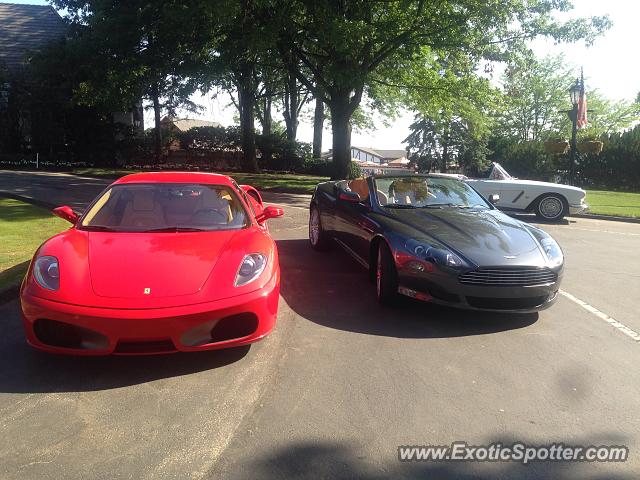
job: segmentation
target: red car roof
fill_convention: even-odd
[[[114,184],[133,183],[193,183],[212,184],[231,185],[231,178],[225,175],[203,172],[150,172],[138,173],[127,175],[117,180]]]

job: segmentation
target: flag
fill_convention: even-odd
[[[577,127],[580,128],[586,127],[588,122],[587,119],[587,100],[584,85],[584,79],[582,76],[580,95],[578,104],[577,119]]]

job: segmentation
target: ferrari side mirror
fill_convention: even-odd
[[[284,211],[282,207],[274,206],[268,206],[264,208],[261,214],[256,216],[256,220],[260,223],[262,223],[268,219],[273,218],[279,217],[283,215]]]
[[[359,194],[355,192],[351,191],[342,191],[339,195],[340,200],[352,203],[358,203],[362,200]]]
[[[54,215],[67,221],[75,226],[79,218],[79,215],[73,211],[71,207],[67,206],[62,206],[51,210]]]
[[[488,201],[492,204],[494,205],[498,203],[500,199],[500,198],[499,194],[490,194],[488,198]]]

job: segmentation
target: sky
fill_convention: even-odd
[[[587,92],[591,89],[598,89],[603,95],[612,100],[634,100],[640,91],[640,63],[637,59],[637,42],[640,16],[640,0],[574,0],[574,10],[570,13],[570,17],[600,15],[608,15],[613,23],[612,28],[596,40],[592,46],[587,48],[583,42],[567,45],[554,45],[551,41],[538,40],[534,42],[533,47],[538,56],[563,53],[567,61],[575,67],[576,76],[579,76],[580,66],[584,68]],[[352,135],[352,144],[357,146],[386,149],[403,148],[402,142],[407,136],[414,115],[407,112],[394,119],[386,128],[382,123],[382,119],[379,115],[374,118],[376,128],[369,132],[354,131]],[[183,112],[183,116],[216,121],[226,126],[233,125],[236,113],[228,98],[223,97],[215,100],[200,95],[195,98],[205,108],[198,114]],[[310,111],[301,121],[298,132],[298,140],[311,142],[313,134]],[[324,151],[331,147],[330,127],[328,124],[323,137]],[[45,0],[15,0],[8,2],[0,0],[0,3],[13,3],[46,4]],[[152,125],[152,113],[148,111],[145,115],[145,125]]]

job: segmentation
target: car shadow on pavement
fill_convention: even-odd
[[[281,295],[294,312],[312,322],[335,329],[367,334],[403,338],[443,338],[487,334],[527,327],[537,322],[538,313],[514,314],[470,311],[438,306],[405,298],[400,299],[397,306],[390,308],[380,306],[375,299],[374,285],[369,281],[367,271],[337,246],[327,252],[317,252],[311,249],[307,239],[278,240],[281,269]]]
[[[0,371],[0,392],[9,393],[46,393],[98,391],[145,383],[159,379],[182,376],[226,366],[239,361],[248,354],[250,346],[212,351],[145,356],[123,356],[89,357],[69,356],[48,354],[34,349],[26,344],[21,322],[19,318],[17,301],[9,305],[4,305],[0,310],[3,335],[0,339],[0,361],[4,367]]]
[[[556,480],[630,480],[638,477],[631,473],[631,468],[615,462],[594,464],[579,462],[551,461],[537,461],[524,465],[518,462],[492,461],[415,461],[411,462],[396,460],[385,462],[383,458],[367,458],[356,448],[347,444],[335,442],[310,441],[295,443],[274,451],[261,451],[241,467],[243,473],[251,472],[251,476],[240,474],[236,477],[232,472],[227,472],[227,478],[285,478],[290,480],[310,478],[354,479],[380,480],[388,478],[454,480],[503,479]],[[526,445],[539,445],[539,442],[522,439],[506,439],[502,436],[488,441],[483,444],[487,446],[499,443],[504,446],[520,442]],[[599,445],[603,443],[592,438],[561,442],[565,445]],[[389,445],[389,454],[398,455],[397,446]],[[555,440],[549,443],[561,443]]]
[[[560,220],[552,221],[545,220],[540,218],[533,214],[512,213],[508,213],[508,215],[516,219],[526,223],[544,225],[569,226],[571,223],[575,223],[575,219],[567,218],[566,217]]]

